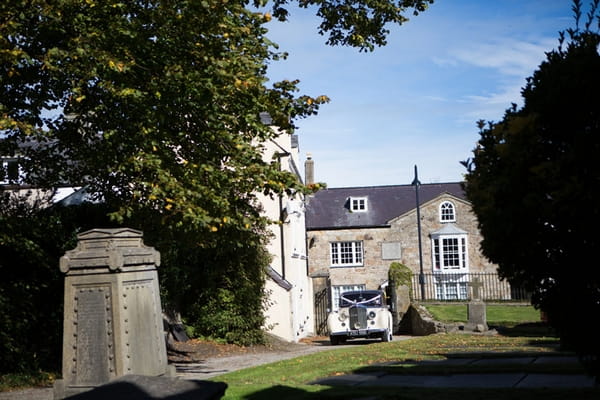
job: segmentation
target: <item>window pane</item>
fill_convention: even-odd
[[[332,287],[332,295],[333,299],[332,300],[333,310],[336,311],[339,309],[339,304],[341,293],[352,291],[361,291],[366,290],[366,286],[363,284],[356,285],[341,285]]]
[[[434,239],[433,244],[434,242],[434,264],[436,269],[440,269],[440,254],[439,243],[439,239]]]
[[[331,243],[331,263],[335,265],[335,264],[339,264],[338,245],[338,243]]]
[[[440,217],[441,221],[453,221],[455,220],[454,211],[454,207],[451,203],[447,202],[441,205],[440,210]]]
[[[363,253],[362,242],[357,241],[355,242],[339,242],[331,243],[331,265],[362,265],[363,261]]]
[[[446,299],[450,300],[454,300],[458,299],[457,283],[447,283],[446,286]]]
[[[16,161],[9,161],[7,167],[7,171],[8,179],[11,181],[17,181],[19,177],[19,171],[18,162]]]
[[[344,264],[351,264],[352,262],[352,242],[343,242],[339,244],[341,248],[340,250],[341,254],[341,263]]]
[[[442,244],[443,264],[445,267],[456,268],[460,267],[459,249],[458,238],[449,238],[447,239],[442,239]]]
[[[354,242],[355,246],[355,263],[363,264],[362,263],[362,242]]]
[[[467,299],[467,284],[463,282],[461,283],[459,283],[459,293],[460,299],[464,300]]]
[[[445,299],[444,294],[443,287],[441,283],[437,283],[435,286],[436,294],[436,299],[440,300],[444,300]]]
[[[366,201],[368,201],[364,198],[351,198],[350,201],[350,209],[353,211],[365,211],[367,205]]]

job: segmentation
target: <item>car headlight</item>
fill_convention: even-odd
[[[338,319],[341,321],[347,320],[348,316],[345,312],[341,312],[340,314],[339,312]]]
[[[374,319],[376,317],[376,313],[374,311],[370,311],[368,314],[368,319]]]

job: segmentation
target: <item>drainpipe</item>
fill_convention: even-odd
[[[282,193],[278,195],[279,205],[279,217],[280,239],[281,265],[281,274],[283,279],[286,279],[286,270],[285,251],[284,228],[284,222],[285,218],[283,204],[283,195]],[[279,153],[275,153],[278,159],[279,166],[279,170],[282,171],[281,160],[284,157],[290,156],[290,152],[284,151]]]
[[[283,279],[285,279],[285,252],[284,229],[284,222],[283,207],[282,194],[279,194],[279,217],[280,239],[281,264],[281,274]]]

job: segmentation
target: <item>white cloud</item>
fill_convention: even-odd
[[[455,50],[451,52],[454,55],[456,62],[461,62],[478,67],[496,69],[500,74],[521,77],[530,75],[545,57],[545,53],[556,43],[554,39],[549,39],[539,43],[526,42],[507,39],[501,41],[486,43],[481,43]]]

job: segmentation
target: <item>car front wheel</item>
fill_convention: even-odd
[[[385,342],[389,342],[392,340],[392,336],[389,330],[390,329],[385,329],[383,333],[382,334],[382,341]]]

